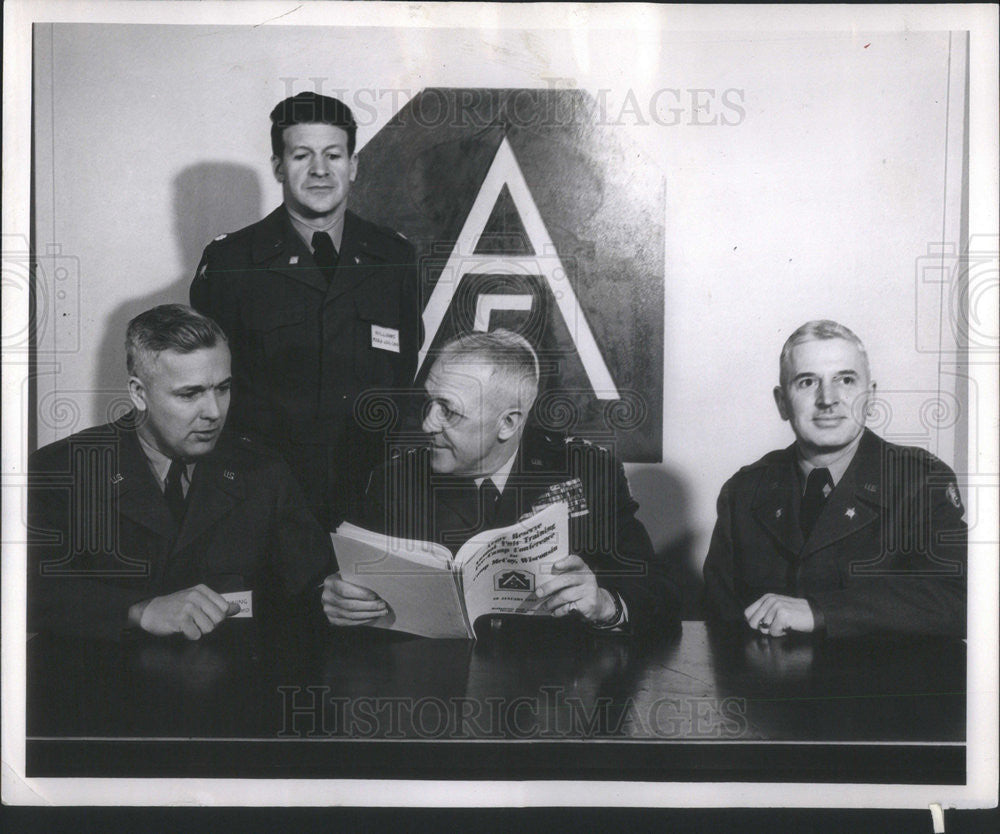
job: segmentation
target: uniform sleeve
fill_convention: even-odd
[[[728,481],[721,490],[717,503],[717,519],[703,568],[705,588],[705,606],[707,618],[732,622],[742,621],[744,607],[740,603],[736,590],[736,583],[730,500],[730,485]]]
[[[190,303],[193,308],[216,321],[221,327],[231,341],[238,337],[239,329],[238,306],[227,296],[228,286],[225,277],[225,270],[221,269],[221,256],[215,244],[210,244],[204,251],[190,288]]]
[[[276,487],[276,504],[274,520],[270,534],[269,550],[275,571],[281,580],[285,596],[290,598],[308,594],[323,582],[324,578],[336,569],[330,537],[308,509],[302,492],[285,462],[276,460],[268,477]]]
[[[889,509],[882,531],[883,549],[879,563],[852,577],[846,587],[810,594],[810,601],[822,611],[827,633],[830,637],[847,637],[874,632],[888,632],[966,636],[966,608],[967,528],[954,474],[950,468],[934,458],[913,490],[902,489]]]
[[[91,502],[76,502],[65,478],[50,473],[68,472],[68,456],[63,456],[62,465],[40,468],[34,463],[29,467],[28,528],[27,628],[29,632],[49,632],[73,636],[111,640],[120,640],[127,631],[129,607],[149,596],[142,587],[130,587],[99,579],[100,568],[93,568],[94,578],[88,576],[84,557],[74,559],[70,528],[71,520],[94,535],[115,535],[116,525],[104,523],[92,513],[103,511]],[[116,551],[113,537],[110,541],[91,543],[94,549],[112,554]],[[78,479],[85,483],[96,479]]]
[[[610,520],[613,549],[610,554],[600,554],[597,548],[587,548],[581,555],[594,566],[599,586],[620,594],[628,611],[628,629],[637,633],[654,629],[671,630],[679,623],[680,594],[664,558],[655,553],[648,533],[635,514],[638,504],[631,495],[623,466],[601,450],[591,456],[605,457],[611,469],[607,494],[613,502],[611,506],[603,506],[600,498],[589,511]],[[595,542],[601,542],[600,522],[599,518]]]

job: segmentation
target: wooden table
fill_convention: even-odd
[[[254,621],[233,620],[201,641],[148,638],[114,645],[37,635],[28,644],[27,774],[41,776],[202,776],[300,778],[469,778],[703,780],[960,783],[965,779],[965,643],[949,639],[827,640],[797,637],[768,639],[743,629],[721,630],[686,621],[679,633],[650,640],[596,634],[559,623],[487,623],[480,642],[424,639],[370,629],[265,629]]]

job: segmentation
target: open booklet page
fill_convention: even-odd
[[[568,509],[566,503],[556,503],[508,527],[481,532],[464,544],[453,561],[448,550],[439,544],[389,537],[344,522],[331,536],[343,580],[374,590],[390,607],[391,613],[370,625],[431,637],[474,637],[472,626],[478,616],[493,613],[537,613],[538,603],[532,594],[538,583],[551,573],[551,563],[568,555]]]
[[[471,624],[482,614],[547,614],[534,595],[535,588],[552,574],[552,563],[568,555],[568,505],[561,502],[551,505],[510,527],[499,530],[487,531],[474,537],[460,549],[455,559],[456,567],[463,588],[467,614]]]
[[[395,538],[372,532],[345,522],[331,536],[342,578],[346,581],[370,589],[380,596],[390,607],[390,614],[370,624],[376,627],[401,630],[427,637],[466,637],[470,633],[460,596],[460,592],[451,569],[451,555],[447,548],[433,543]]]

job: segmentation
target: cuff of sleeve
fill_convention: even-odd
[[[615,611],[611,618],[605,621],[591,623],[591,627],[597,630],[606,631],[617,629],[622,627],[628,623],[628,609],[621,595],[616,591],[609,591],[615,606]]]
[[[808,599],[807,601],[810,607],[814,621],[814,633],[825,631],[826,626],[825,617],[822,610],[812,599]]]

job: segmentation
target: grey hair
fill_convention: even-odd
[[[846,340],[854,345],[861,355],[866,376],[870,379],[871,375],[868,356],[864,345],[856,334],[845,326],[831,320],[812,320],[800,326],[788,337],[780,353],[779,366],[779,382],[782,387],[789,381],[787,372],[792,349],[797,345],[808,341],[838,339]]]
[[[532,402],[537,394],[540,377],[540,365],[536,351],[525,338],[509,330],[499,328],[488,332],[475,331],[460,335],[444,345],[438,353],[437,362],[449,361],[465,365],[486,365],[495,369],[495,373],[517,390],[519,398],[529,393]]]

